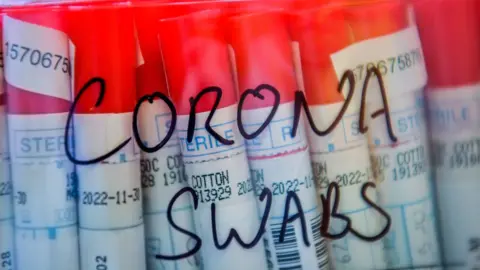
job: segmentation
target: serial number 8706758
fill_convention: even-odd
[[[422,52],[420,48],[416,48],[408,52],[402,53],[396,56],[394,56],[384,59],[378,61],[374,61],[357,65],[353,70],[356,80],[362,80],[366,75],[368,70],[374,67],[376,67],[383,77],[384,76],[390,73],[392,74],[399,71],[403,71],[416,65],[421,63],[423,59]]]

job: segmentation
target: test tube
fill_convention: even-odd
[[[439,243],[437,237],[436,220],[433,200],[431,172],[429,166],[429,150],[427,139],[423,92],[427,78],[423,58],[423,54],[417,30],[414,25],[409,25],[407,4],[397,0],[365,4],[349,7],[347,11],[348,20],[356,42],[349,52],[338,53],[333,59],[339,69],[343,61],[350,61],[351,69],[356,73],[360,83],[358,87],[366,92],[362,102],[366,106],[364,127],[368,134],[374,168],[378,174],[378,189],[380,204],[390,215],[392,222],[390,230],[384,238],[385,251],[387,256],[387,264],[388,268],[409,267],[440,267]],[[378,73],[372,73],[368,82],[368,71],[376,66]]]
[[[167,212],[168,206],[174,195],[183,188],[188,186],[177,136],[174,132],[172,138],[159,150],[152,153],[142,152],[141,167],[141,178],[144,201],[145,232],[148,269],[155,269],[174,270],[179,269],[192,270],[199,269],[199,255],[177,260],[162,260],[155,258],[155,254],[163,254],[171,256],[184,253],[193,248],[195,243],[190,237],[174,229],[167,219]],[[137,69],[137,93],[140,100],[147,95],[153,95],[156,91],[168,97],[168,92],[159,41],[157,28],[151,26],[156,24],[160,18],[162,6],[138,6],[135,11],[136,26],[138,34],[142,63]],[[146,146],[152,148],[166,138],[172,123],[172,113],[166,103],[157,97],[152,103],[143,102],[139,110],[138,118],[140,138]],[[192,201],[187,196],[180,197],[172,210],[174,222],[180,227],[194,232]]]
[[[229,20],[229,31],[233,57],[236,67],[239,91],[240,95],[245,95],[241,113],[242,123],[246,133],[251,134],[259,129],[273,111],[274,115],[270,122],[257,138],[245,140],[250,168],[252,182],[240,187],[245,190],[257,189],[257,196],[265,187],[271,190],[273,197],[271,212],[265,237],[267,252],[267,258],[272,269],[327,269],[328,259],[326,243],[320,234],[321,216],[313,177],[303,119],[299,123],[295,137],[291,136],[294,123],[294,95],[297,88],[293,63],[291,44],[285,19],[285,15],[276,11],[251,11],[253,12],[232,16]],[[299,211],[303,212],[306,221],[305,228],[300,220],[286,224],[284,241],[280,238],[284,216],[291,216]],[[296,204],[288,194],[292,192],[298,196],[301,208]],[[275,104],[275,94],[278,95],[278,104]],[[307,247],[304,236],[309,241]],[[253,96],[261,94],[262,98]],[[276,93],[271,92],[274,87]],[[264,212],[261,206],[260,213]]]
[[[178,113],[177,130],[188,183],[195,191],[198,201],[198,208],[193,211],[196,231],[202,240],[201,253],[204,269],[214,270],[233,269],[267,269],[267,261],[263,242],[259,237],[260,221],[253,189],[246,190],[242,187],[251,185],[248,163],[244,141],[238,129],[236,120],[237,105],[227,45],[224,34],[224,26],[221,22],[221,16],[215,11],[209,10],[164,20],[160,24],[160,38],[169,88]],[[193,140],[189,143],[187,135],[191,97],[195,98],[203,89],[212,90],[205,93],[196,106]],[[206,121],[215,103],[219,103],[209,123],[213,130],[227,140],[233,140],[233,144],[225,144],[206,131]],[[235,229],[241,239],[246,243],[259,240],[247,249],[234,239],[225,246],[228,235],[232,233],[231,229]],[[223,96],[218,100],[217,92],[220,88]]]
[[[479,14],[478,1],[465,0],[459,1],[445,1],[414,1],[415,15],[423,48],[428,76],[428,85],[425,92],[429,111],[429,122],[432,151],[432,162],[435,169],[435,178],[439,219],[439,226],[441,234],[444,264],[449,269],[472,269],[480,267],[479,259],[480,229],[480,211],[474,205],[480,204],[478,193],[480,182],[478,178],[480,171],[480,147],[478,143],[480,135],[479,115],[480,103],[480,41],[478,33],[480,26],[478,20]]]
[[[77,169],[79,185],[79,220],[81,269],[145,270],[146,266],[140,168],[140,152],[134,139],[132,130],[133,112],[136,103],[135,72],[137,65],[136,45],[133,10],[124,4],[112,5],[99,4],[88,6],[71,6],[70,23],[70,34],[75,45],[74,74],[75,105],[73,118],[75,139],[75,157],[78,161]],[[111,156],[98,162],[88,164],[86,161],[98,158],[110,152],[118,146],[124,144],[121,148]]]
[[[64,145],[65,125],[72,99],[70,89],[71,81],[69,47],[71,43],[65,31],[64,9],[54,6],[41,8],[27,8],[11,10],[3,16],[3,39],[6,88],[9,97],[7,114],[14,200],[16,256],[16,269],[23,270],[37,269],[47,270],[79,269],[76,191],[76,179],[73,165],[66,156]]]
[[[0,266],[2,270],[6,270],[15,269],[14,244],[14,221],[12,199],[12,186],[10,174],[10,158],[8,148],[8,134],[6,116],[6,95],[3,82],[4,67],[3,58],[0,67],[0,78],[1,82],[0,89]],[[0,19],[0,32],[3,32],[3,15]],[[3,44],[3,35],[0,33],[0,42]],[[3,54],[3,45],[0,48],[0,54]]]
[[[329,186],[335,183],[339,186],[339,201],[338,212],[350,218],[352,228],[364,236],[371,236],[379,234],[386,227],[386,220],[381,217],[378,212],[365,202],[362,198],[362,188],[365,183],[371,183],[375,182],[369,155],[368,141],[365,135],[359,132],[358,123],[360,108],[357,96],[349,87],[354,87],[354,75],[342,79],[343,73],[336,74],[331,58],[332,55],[347,48],[353,42],[341,7],[332,5],[301,10],[295,14],[292,30],[292,34],[297,41],[301,66],[297,68],[303,75],[303,81],[306,97],[315,127],[322,131],[326,130],[338,119],[338,123],[329,134],[322,136],[315,133],[311,127],[307,127],[313,170],[319,194],[326,197]],[[385,269],[383,246],[381,241],[366,242],[349,232],[342,239],[330,240],[331,264],[334,269]],[[333,234],[338,234],[345,230],[346,223],[332,218],[328,233]],[[374,189],[368,189],[367,193],[369,200],[377,201]]]

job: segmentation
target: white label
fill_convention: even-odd
[[[39,115],[8,115],[9,124],[10,150],[13,154],[11,158],[12,162],[11,168],[16,222],[17,226],[32,228],[50,226],[73,226],[77,223],[75,193],[76,195],[76,179],[73,165],[66,157],[64,149],[64,125],[67,113]]]
[[[439,211],[442,237],[444,243],[443,247],[446,265],[467,265],[469,270],[480,266],[480,229],[477,225],[480,221],[480,213],[474,205],[480,204],[480,198],[477,191],[480,187],[480,182],[477,177],[480,173],[480,128],[479,121],[480,89],[479,85],[470,85],[451,89],[438,89],[427,92],[429,110],[433,156],[433,161],[435,172]]]
[[[79,220],[81,249],[82,269],[91,269],[98,265],[97,256],[108,256],[108,265],[113,265],[111,269],[132,269],[135,262],[135,269],[145,269],[145,257],[144,234],[142,207],[142,194],[141,190],[139,160],[115,164],[98,164],[86,166],[77,166],[79,181]]]
[[[359,94],[368,70],[372,65],[378,68],[387,87],[387,91],[388,95],[397,95],[423,87],[426,83],[427,78],[417,27],[409,27],[407,29],[387,35],[358,42],[350,46],[331,55],[332,62],[339,79],[348,68],[354,72],[356,79],[356,93]],[[370,85],[373,85],[377,81],[372,79]]]
[[[265,130],[256,138],[252,140],[246,140],[252,183],[240,187],[247,191],[256,187],[258,195],[265,186],[272,192],[273,198],[267,231],[268,245],[267,254],[271,254],[270,260],[275,269],[286,267],[313,269],[323,269],[327,266],[326,245],[324,240],[320,236],[320,211],[316,195],[307,143],[302,118],[295,137],[290,136],[293,128],[294,103],[290,102],[279,106],[274,117]],[[279,240],[282,223],[286,206],[286,200],[288,192],[295,192],[300,200],[301,206],[307,221],[306,234],[311,244],[308,248],[302,239],[303,230],[300,222],[296,222],[287,224],[285,241],[281,243]],[[266,119],[272,108],[254,109],[256,110],[244,110],[242,114],[243,123],[246,129],[250,133],[258,129]],[[293,215],[298,212],[295,204],[292,199],[289,209],[289,216]],[[325,255],[317,258],[317,254]]]
[[[392,217],[392,229],[385,238],[386,247],[389,259],[388,263],[389,267],[405,267],[414,265],[436,265],[440,263],[438,241],[436,237],[436,221],[433,207],[431,175],[429,165],[429,154],[424,116],[421,90],[400,96],[390,97],[390,108],[394,133],[399,137],[397,143],[393,144],[387,134],[386,121],[383,115],[371,121],[369,125],[372,149],[377,169],[381,172],[378,181],[380,181],[379,188],[380,200],[382,205]]]
[[[69,69],[70,68],[68,47],[70,42],[67,35],[60,31],[42,26],[18,20],[5,15],[3,18],[3,38],[5,70],[5,79],[11,85],[24,90],[44,95],[58,98],[66,100],[71,100]]]
[[[324,153],[346,150],[353,147],[356,147],[365,143],[365,137],[359,130],[359,113],[358,106],[352,101],[348,106],[346,112],[332,132],[324,136],[320,136],[315,133],[310,126],[306,127],[309,140],[310,146],[312,152],[326,152]],[[334,121],[339,114],[344,103],[343,102],[324,105],[319,105],[309,106],[310,111],[315,125],[319,130],[326,130]]]
[[[72,227],[59,228],[25,229],[15,228],[16,257],[17,269],[21,270],[23,269],[50,270],[79,269],[78,242],[78,234],[76,225]]]
[[[0,162],[0,220],[9,219],[13,217],[13,211],[12,198],[13,188],[11,180],[10,171],[10,163],[7,159],[7,161]]]
[[[10,154],[12,163],[18,163],[28,165],[36,163],[43,164],[58,162],[65,163],[72,163],[66,158],[65,147],[65,126],[68,113],[57,113],[59,114],[35,115],[8,115]],[[73,153],[73,143],[70,141],[70,148],[70,152]],[[70,126],[70,140],[73,138],[72,128]]]
[[[132,270],[146,270],[144,232],[143,224],[129,228],[118,230],[84,230],[80,229],[81,262],[82,270],[99,269]]]
[[[78,246],[76,193],[77,183],[73,164],[66,158],[63,141],[67,112],[58,114],[38,115],[8,115],[10,145],[11,159],[11,169],[16,231],[17,261],[19,269],[27,269],[31,268],[40,269],[78,269]],[[60,259],[54,258],[61,252],[65,252],[66,256]]]
[[[14,229],[13,218],[9,217],[4,219],[0,218],[0,270],[12,270],[16,269],[16,263],[14,254]]]
[[[178,120],[178,133],[188,181],[191,187],[195,189],[199,200],[199,208],[193,212],[197,232],[203,240],[201,252],[205,269],[217,270],[230,269],[267,269],[265,252],[262,240],[254,247],[250,249],[245,249],[234,240],[226,249],[221,250],[216,248],[213,241],[212,227],[211,202],[216,204],[216,229],[220,243],[224,243],[231,229],[235,228],[242,239],[249,243],[255,236],[260,226],[259,215],[253,190],[243,193],[240,187],[250,182],[248,162],[245,151],[244,141],[238,130],[236,119],[237,106],[231,106],[226,108],[218,109],[212,119],[211,124],[212,128],[223,137],[234,141],[234,145],[223,145],[212,137],[205,129],[205,121],[210,112],[198,113],[196,117],[195,133],[192,143],[187,142],[188,115],[180,115]]]
[[[392,227],[389,233],[384,239],[388,267],[409,267],[413,266],[439,264],[439,251],[433,207],[427,143],[423,100],[420,89],[425,86],[427,78],[418,34],[416,27],[410,27],[404,30],[359,42],[331,56],[338,77],[346,70],[352,69],[357,79],[357,91],[363,85],[367,69],[374,64],[382,74],[389,107],[393,132],[398,137],[398,142],[393,144],[388,132],[386,118],[383,113],[371,120],[371,114],[385,107],[382,101],[377,80],[373,78],[368,86],[367,101],[368,114],[366,114],[371,149],[375,162],[375,170],[381,172],[377,179],[380,204],[392,216]]]
[[[365,136],[359,132],[358,127],[359,112],[355,104],[351,104],[335,129],[330,134],[322,137],[309,130],[309,140],[311,147],[311,156],[314,175],[319,194],[326,196],[326,191],[331,183],[338,183],[340,194],[338,213],[347,215],[352,221],[351,227],[363,235],[369,236],[376,235],[384,228],[385,220],[381,220],[381,216],[362,199],[361,190],[364,183],[374,181],[369,155],[368,145]],[[385,264],[383,260],[383,248],[381,242],[367,242],[357,238],[353,235],[347,234],[344,238],[330,242],[332,265],[337,269],[385,269]],[[343,105],[343,102],[326,105],[309,106],[317,126],[323,130],[332,123]],[[332,218],[329,230],[330,234],[337,234],[344,230],[345,226],[344,222]],[[369,200],[376,201],[375,192],[371,189],[367,192]]]
[[[80,227],[84,229],[113,229],[117,230],[128,227],[143,224],[142,207],[142,196],[140,180],[139,160],[116,164],[97,164],[85,166],[78,166],[77,171],[79,179],[79,217]]]
[[[480,85],[476,84],[454,88],[449,88],[430,90],[426,92],[426,97],[428,101],[429,119],[431,131],[431,135],[433,139],[446,140],[452,137],[452,133],[455,133],[455,138],[465,137],[466,138],[474,136],[480,133]]]
[[[130,137],[130,141],[115,154],[102,162],[105,163],[117,164],[137,160],[140,154],[138,146],[135,141],[132,130],[132,120],[133,113],[106,114],[74,114],[75,138],[75,150],[76,158],[80,160],[90,160],[103,155],[111,151]]]
[[[176,255],[185,253],[193,248],[194,240],[182,233],[174,229],[167,219],[167,212],[168,206],[174,195],[182,188],[188,186],[177,137],[175,132],[166,145],[154,153],[143,153],[140,165],[142,173],[141,177],[144,199],[145,231],[149,268],[154,269],[160,268],[165,270],[186,269],[197,269],[199,262],[193,257],[172,261],[155,259],[155,254]],[[139,114],[139,129],[142,140],[147,146],[152,147],[165,138],[171,123],[171,113],[163,101],[157,100],[152,104],[144,104],[141,108]],[[175,224],[190,231],[194,231],[192,200],[186,196],[182,196],[176,200],[172,213]]]

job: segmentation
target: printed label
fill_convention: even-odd
[[[320,211],[317,201],[306,137],[302,120],[295,137],[291,136],[293,124],[294,103],[290,102],[279,106],[274,118],[260,136],[252,140],[246,140],[250,168],[253,185],[258,193],[265,187],[269,188],[272,192],[273,200],[270,216],[270,222],[266,237],[268,241],[267,254],[272,255],[269,260],[272,264],[273,269],[277,269],[289,267],[294,268],[311,268],[326,269],[327,264],[326,247],[325,240],[319,237],[314,239],[315,231],[313,231],[315,224],[320,222]],[[299,222],[287,225],[284,242],[279,241],[280,231],[286,205],[287,196],[288,192],[295,192],[299,198],[302,209],[308,222],[307,237],[315,242],[310,247],[306,246],[302,238],[303,229]],[[244,110],[242,114],[243,123],[249,133],[259,128],[270,112],[271,108]],[[289,210],[290,216],[298,212],[292,202]],[[253,189],[252,185],[238,186],[246,191]],[[265,210],[261,207],[261,213]]]
[[[358,78],[356,87],[360,89],[364,82],[362,75],[354,69],[363,70],[368,69],[369,64],[378,68],[383,78],[390,113],[393,132],[399,140],[393,144],[388,132],[385,114],[372,118],[372,114],[384,108],[377,80],[371,80],[368,87],[367,98],[368,112],[365,116],[367,121],[374,170],[377,177],[379,197],[382,206],[392,216],[392,228],[384,240],[384,246],[387,257],[388,268],[433,265],[439,265],[439,246],[436,237],[435,218],[433,213],[431,184],[428,164],[429,160],[426,133],[424,106],[421,90],[425,86],[427,77],[418,34],[416,27],[410,27],[401,31],[357,43],[331,56],[338,78],[346,69],[352,69]]]
[[[479,268],[480,229],[476,226],[480,221],[480,212],[470,206],[480,204],[480,199],[476,191],[480,189],[478,178],[480,174],[480,127],[478,121],[478,110],[480,103],[480,89],[478,85],[472,85],[449,89],[439,89],[427,92],[429,111],[432,143],[433,163],[435,170],[436,183],[438,200],[439,219],[443,242],[443,248],[446,264],[472,269]]]
[[[348,69],[354,72],[357,84],[357,94],[359,94],[368,70],[372,67],[377,67],[381,74],[384,82],[387,87],[387,95],[400,95],[407,92],[422,88],[426,83],[427,78],[418,31],[416,27],[409,27],[407,29],[387,35],[358,42],[350,46],[331,55],[331,59],[338,77],[341,78],[343,73]],[[373,79],[370,85],[375,85]]]
[[[120,230],[80,230],[81,254],[81,261],[82,269],[131,270],[131,269],[146,270],[145,254],[144,229],[143,224]]]
[[[410,115],[417,115],[420,120],[415,122],[410,132],[402,133],[402,122],[398,118],[392,117],[393,130],[397,132],[398,139],[397,143],[392,144],[387,134],[385,117],[381,117],[371,120],[369,127],[371,134],[371,144],[373,151],[373,157],[375,169],[378,174],[380,201],[392,218],[392,229],[385,238],[385,247],[387,254],[389,267],[405,267],[419,265],[439,265],[439,249],[437,237],[435,216],[433,207],[431,175],[429,165],[429,151],[426,138],[426,130],[424,118],[422,97],[421,91],[394,97],[389,97],[392,116],[401,112],[410,111]]]
[[[366,204],[361,195],[361,188],[364,183],[374,181],[374,177],[370,162],[368,146],[365,136],[358,131],[358,110],[355,105],[351,103],[346,114],[332,133],[324,137],[316,135],[313,131],[309,131],[309,140],[311,147],[311,157],[314,177],[319,194],[325,195],[329,185],[334,182],[339,185],[340,193],[338,212],[346,215],[351,219],[353,228],[363,235],[374,235],[379,233],[385,225],[386,220],[381,220],[380,214]],[[330,241],[332,264],[335,269],[384,269],[382,242],[366,242],[349,234],[343,239]],[[331,124],[343,105],[343,102],[328,105],[310,106],[310,110],[317,126],[324,129]],[[345,227],[345,223],[332,218],[329,230],[332,234],[340,233]],[[374,190],[369,190],[368,196],[371,200],[376,201]]]
[[[11,167],[12,171],[13,195],[17,226],[32,228],[50,226],[66,226],[75,225],[77,221],[76,202],[76,180],[73,164],[66,159],[63,145],[58,145],[64,142],[60,135],[62,120],[66,120],[66,113],[46,115],[9,115],[10,150],[13,154],[11,158],[12,162]],[[5,184],[4,188],[9,188]],[[48,150],[52,151],[51,155]]]
[[[127,145],[126,145],[112,156],[101,162],[103,163],[116,164],[138,160],[140,157],[140,152],[133,136],[132,128],[131,124],[133,120],[132,118],[133,114],[129,113],[108,114],[74,114],[75,134],[75,150],[76,158],[82,160],[88,160],[96,158],[109,152],[128,139],[131,138]]]
[[[175,133],[164,147],[154,153],[141,153],[142,157],[140,164],[144,207],[145,229],[149,269],[162,269],[167,270],[186,269],[197,269],[199,265],[198,255],[176,261],[159,260],[155,258],[155,254],[173,255],[182,254],[193,248],[194,240],[172,228],[167,218],[167,208],[174,195],[181,189],[188,185],[177,137]],[[152,104],[142,106],[139,113],[141,137],[145,144],[151,147],[164,139],[170,127],[171,117],[167,106],[161,101],[156,101]],[[175,223],[179,226],[190,231],[194,231],[192,200],[186,196],[182,196],[176,200],[172,213]]]
[[[216,248],[213,242],[211,204],[215,203],[216,230],[220,243],[224,243],[231,229],[235,228],[241,238],[248,242],[254,238],[260,226],[260,221],[253,189],[246,191],[242,189],[243,183],[251,183],[243,138],[238,130],[236,119],[237,105],[216,110],[211,122],[212,128],[223,137],[235,141],[234,145],[223,145],[212,137],[205,129],[205,122],[210,112],[196,114],[196,123],[194,137],[192,143],[187,142],[188,115],[179,115],[178,132],[188,183],[196,191],[199,201],[199,207],[194,212],[194,216],[197,233],[201,236],[203,242],[201,252],[205,269],[267,269],[264,246],[262,242],[250,249],[245,249],[234,240],[227,249],[221,250]]]
[[[145,269],[145,244],[142,205],[142,196],[139,160],[120,163],[102,163],[86,166],[77,167],[79,182],[79,229],[80,234],[82,267],[89,267],[94,268],[102,264],[96,260],[97,256],[108,256],[108,262],[103,262],[107,268],[116,269]],[[97,239],[102,239],[101,243]]]
[[[67,35],[60,31],[39,25],[17,20],[6,15],[3,19],[3,58],[6,66],[5,73],[5,79],[11,85],[21,89],[40,94],[67,100],[71,100],[70,84],[70,64],[68,48],[70,42]]]
[[[14,230],[13,217],[7,218],[0,218],[0,270],[12,270],[17,269],[14,254]]]
[[[7,159],[7,161],[0,162],[0,207],[1,205],[0,212],[0,220],[10,219],[13,218],[13,209],[12,200],[13,186],[11,181],[10,170],[10,164]]]
[[[70,227],[57,228],[23,229],[19,228],[15,228],[16,258],[17,269],[34,269],[43,270],[78,269],[80,263],[78,253],[78,232],[76,226],[68,226]]]
[[[62,138],[67,117],[66,113],[23,115],[8,115],[9,152],[14,154],[11,157],[11,170],[15,218],[16,260],[18,269],[61,270],[66,269],[79,270],[76,198],[76,179],[73,166],[66,157]],[[64,32],[4,16],[3,21],[3,60],[5,64],[5,80],[10,85],[24,91],[67,101],[71,101],[70,74],[70,61],[68,57],[69,40]],[[5,125],[3,117],[0,125]],[[2,145],[7,141],[3,140]]]

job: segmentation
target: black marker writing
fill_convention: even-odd
[[[365,236],[359,233],[352,228],[350,228],[350,232],[356,236],[357,237],[365,241],[369,242],[373,242],[379,240],[385,236],[388,232],[390,230],[391,224],[391,219],[387,212],[381,208],[367,196],[367,190],[369,187],[376,188],[375,184],[371,182],[367,182],[362,186],[361,195],[362,199],[370,206],[379,212],[387,221],[387,223],[382,231],[376,235],[372,236]]]
[[[150,95],[145,95],[140,98],[135,107],[133,114],[133,119],[132,128],[134,135],[134,137],[139,147],[144,151],[148,153],[153,153],[161,149],[169,140],[173,134],[176,126],[176,122],[177,118],[176,110],[174,105],[167,96],[159,92],[155,92]],[[148,101],[151,105],[153,102],[155,97],[159,98],[165,102],[169,108],[171,112],[171,123],[167,134],[163,140],[154,147],[148,147],[144,145],[140,137],[138,127],[138,116],[139,110],[144,101]]]
[[[195,193],[194,189],[187,187],[183,187],[180,191],[176,193],[170,201],[167,210],[167,218],[170,225],[176,230],[184,234],[189,236],[196,241],[195,245],[192,249],[185,253],[178,255],[171,255],[173,256],[158,254],[154,255],[157,259],[172,260],[177,260],[189,257],[193,255],[199,251],[202,245],[202,241],[200,237],[193,233],[180,227],[174,222],[172,213],[173,211],[173,206],[177,199],[182,195],[187,192],[191,194],[193,198],[193,203],[195,211],[198,207],[198,198]]]
[[[393,131],[390,114],[386,92],[385,86],[380,72],[377,67],[371,67],[367,72],[362,91],[359,125],[360,125],[359,129],[361,133],[365,134],[368,130],[368,127],[365,126],[365,117],[366,97],[369,81],[374,74],[379,84],[380,89],[380,93],[382,97],[383,108],[372,113],[371,117],[375,118],[383,114],[385,115],[387,130],[390,138],[393,142],[397,142],[397,138]]]
[[[273,118],[277,110],[280,103],[280,95],[277,89],[270,85],[266,84],[260,84],[257,88],[253,89],[249,89],[242,93],[240,97],[238,106],[237,115],[238,127],[241,134],[246,140],[253,139],[260,135],[262,131],[266,128]],[[270,113],[264,122],[256,131],[249,135],[245,130],[243,126],[242,115],[242,111],[244,102],[248,95],[252,95],[257,98],[264,100],[264,96],[260,92],[263,90],[267,90],[271,92],[274,96],[274,103]]]
[[[321,202],[322,200],[324,210],[322,220],[322,224],[320,229],[323,236],[327,238],[334,239],[340,239],[344,237],[348,232],[351,225],[351,221],[349,217],[338,213],[338,207],[340,200],[340,189],[338,183],[333,182],[328,185],[327,194],[326,198],[322,193],[321,198]],[[329,227],[331,218],[340,219],[345,221],[346,225],[343,231],[337,234],[332,234],[328,232]],[[332,197],[333,199],[333,203],[331,206]]]
[[[94,77],[87,82],[81,89],[75,98],[73,103],[70,108],[66,124],[64,136],[65,144],[65,151],[68,158],[71,162],[77,165],[86,165],[98,163],[112,156],[122,148],[130,142],[131,137],[127,139],[112,150],[106,154],[99,157],[88,160],[79,160],[74,157],[70,151],[69,139],[69,135],[70,125],[76,106],[83,95],[90,87],[96,83],[98,83],[100,87],[100,91],[99,96],[94,106],[96,109],[101,105],[105,95],[106,89],[106,83],[104,79],[96,77]]]
[[[220,250],[228,248],[234,237],[241,246],[246,249],[250,249],[257,245],[265,231],[265,228],[267,223],[271,208],[272,200],[272,193],[268,188],[264,188],[260,196],[260,201],[264,201],[265,198],[267,198],[266,205],[261,222],[259,229],[256,235],[253,240],[249,243],[245,243],[240,237],[237,231],[233,227],[230,231],[226,241],[222,244],[219,243],[216,222],[217,218],[216,217],[215,203],[211,203],[211,214],[212,228],[213,238],[216,248]]]
[[[281,244],[284,240],[286,229],[287,224],[293,222],[297,219],[300,219],[301,224],[302,228],[302,232],[303,240],[306,246],[309,247],[310,245],[308,238],[306,221],[303,209],[300,200],[295,192],[289,191],[287,194],[286,201],[281,229],[279,237],[279,241]],[[297,208],[297,213],[289,217],[290,202],[291,203],[292,198]]]
[[[351,220],[348,216],[337,213],[340,199],[340,189],[336,181],[329,184],[327,191],[327,196],[321,195],[321,199],[324,206],[324,210],[321,228],[321,233],[324,237],[336,240],[344,237],[349,232],[360,239],[369,242],[374,242],[380,239],[387,234],[391,226],[391,219],[389,215],[371,200],[367,196],[366,192],[369,187],[376,187],[375,183],[369,182],[362,184],[361,195],[362,199],[370,206],[379,212],[383,216],[387,219],[387,223],[383,229],[377,235],[367,236],[361,234],[352,228],[352,224]],[[339,234],[332,234],[328,232],[331,218],[341,219],[341,220],[345,221],[345,228]],[[330,207],[332,199],[333,199],[332,207]]]
[[[206,120],[205,125],[206,130],[218,141],[225,145],[233,145],[235,141],[231,140],[225,139],[212,129],[210,123],[217,108],[220,102],[222,95],[222,89],[218,87],[214,86],[212,87],[208,87],[204,89],[194,98],[190,98],[190,106],[191,104],[190,110],[188,126],[187,135],[187,140],[190,144],[192,142],[195,128],[196,112],[196,106],[198,102],[204,95],[212,92],[216,94],[215,102]]]
[[[347,79],[349,83],[349,89],[347,97],[339,113],[330,126],[324,131],[319,130],[316,126],[313,119],[309,109],[308,104],[304,95],[303,91],[296,91],[295,97],[294,121],[291,136],[295,137],[299,125],[301,108],[303,107],[307,117],[310,126],[315,133],[319,136],[324,136],[332,132],[335,128],[340,122],[348,107],[353,97],[355,86],[355,76],[351,70],[347,70],[342,76],[338,88],[338,92],[341,92]]]

